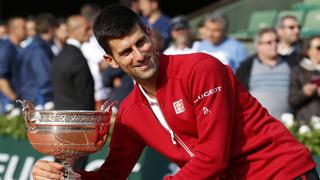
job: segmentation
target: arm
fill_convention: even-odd
[[[98,170],[94,172],[90,172],[80,171],[83,180],[89,179],[88,180],[94,179],[101,180],[99,179],[118,180],[124,180],[128,177],[144,148],[144,146],[138,139],[135,133],[128,127],[117,120],[116,121],[112,134],[112,136],[109,148],[110,148],[109,153],[103,165]]]
[[[223,65],[219,62],[211,57],[200,61],[195,67],[193,72],[189,80],[189,85],[192,94],[192,98],[196,100],[198,96],[211,89],[213,93],[209,96],[195,102],[195,111],[197,119],[198,136],[199,136],[197,143],[193,151],[195,155],[175,176],[165,178],[167,179],[218,179],[225,171],[228,165],[230,146],[231,142],[233,121],[235,112],[234,107],[234,79],[232,75],[232,70]]]
[[[87,172],[83,170],[78,171],[81,175],[81,180],[106,180],[104,179],[113,180],[124,180],[128,177],[132,170],[140,155],[143,150],[144,146],[137,140],[134,132],[128,127],[121,123],[116,120],[116,122],[113,130],[112,137],[109,148],[109,154],[104,163],[97,171]],[[32,174],[34,179],[42,179],[47,178],[59,180],[61,179],[62,175],[63,166],[57,163],[42,160],[38,160],[34,166],[32,170]]]
[[[16,94],[11,87],[11,86],[8,80],[4,78],[0,78],[0,89],[1,91],[5,96],[9,97],[10,100],[13,101],[17,98],[17,95]]]
[[[15,92],[11,86],[9,81],[8,78],[11,69],[11,65],[10,61],[14,60],[11,58],[10,51],[8,48],[2,47],[0,49],[0,90],[5,96],[9,97],[9,99],[13,101],[14,100],[18,97],[17,96]]]

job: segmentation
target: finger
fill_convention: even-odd
[[[63,165],[60,164],[55,162],[48,161],[48,164],[55,167],[56,168],[60,170],[62,170],[64,168]]]
[[[36,180],[52,180],[52,179],[44,177],[38,176],[33,176],[33,179]],[[56,179],[59,180],[61,179]]]
[[[51,173],[47,171],[37,170],[39,171],[33,171],[32,174],[34,177],[39,177],[44,178],[55,179],[60,180],[62,176],[62,173],[57,174],[53,173]]]
[[[61,174],[60,173],[63,168],[62,166],[56,163],[47,161],[41,161],[40,163],[40,161],[36,163],[34,167],[34,169],[37,169],[46,171],[57,174]]]

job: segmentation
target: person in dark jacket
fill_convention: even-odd
[[[52,71],[52,77],[55,109],[60,110],[95,110],[94,93],[94,84],[92,76],[88,66],[87,61],[82,53],[80,48],[82,43],[88,41],[89,37],[89,25],[86,19],[79,15],[75,15],[68,18],[67,22],[67,26],[69,37],[59,55],[53,60]]]
[[[290,91],[289,102],[293,109],[297,120],[305,123],[309,124],[312,116],[316,116],[320,117],[320,36],[315,36],[306,40],[304,47],[304,57],[301,61],[299,65],[293,68],[291,76],[290,87]]]
[[[37,35],[33,39],[31,43],[23,50],[22,55],[23,58],[21,62],[21,98],[24,99],[31,100],[33,104],[35,104],[37,109],[53,109],[52,97],[53,98],[52,92],[51,73],[51,65],[53,57],[53,53],[51,50],[50,45],[53,35],[56,24],[55,17],[49,13],[45,13],[37,16],[35,20],[36,22],[36,29]]]
[[[264,28],[257,32],[256,36],[254,41],[257,53],[246,60],[241,64],[237,72],[237,76],[250,92],[253,96],[257,98],[260,103],[268,110],[270,114],[279,119],[280,119],[282,114],[285,113],[291,112],[291,110],[288,102],[289,86],[291,70],[292,66],[298,62],[294,59],[285,59],[279,56],[277,52],[277,46],[278,38],[276,33],[274,29],[270,28]]]

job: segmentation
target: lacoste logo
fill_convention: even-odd
[[[173,102],[173,104],[176,114],[179,114],[185,111],[185,109],[182,99],[179,100],[175,102]]]

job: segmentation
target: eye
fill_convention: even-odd
[[[136,43],[137,48],[138,47],[142,47],[145,43],[146,39],[144,38],[140,40]]]

